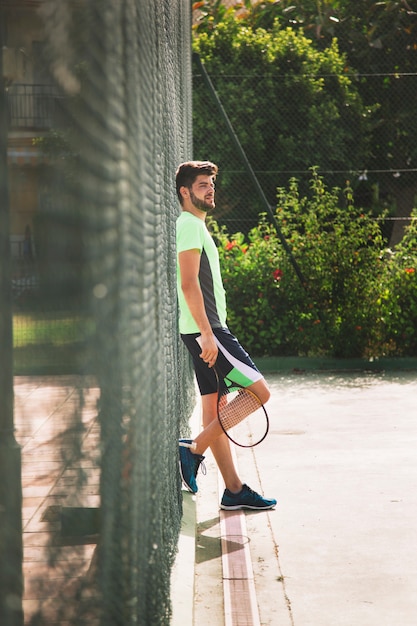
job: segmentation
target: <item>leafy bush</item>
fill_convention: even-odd
[[[212,223],[213,232],[219,243],[223,277],[228,299],[228,321],[231,328],[242,340],[244,345],[254,354],[290,354],[292,349],[290,337],[292,333],[293,322],[288,313],[288,298],[289,292],[287,284],[294,282],[288,260],[281,253],[276,234],[263,216],[259,225],[250,231],[247,242],[241,233],[237,233],[230,237],[223,226],[220,230],[216,223]]]
[[[340,189],[328,190],[320,176],[313,170],[310,196],[300,197],[297,180],[291,179],[288,189],[278,189],[276,216],[282,232],[305,279],[305,285],[301,283],[277,234],[264,215],[246,239],[242,233],[229,234],[225,228],[212,221],[213,234],[218,242],[228,300],[230,327],[254,355],[330,355],[338,357],[368,357],[389,354],[413,355],[417,346],[417,309],[416,256],[417,226],[411,226],[395,255],[387,255],[379,221],[354,205],[350,188],[344,190],[345,203],[340,202]]]
[[[385,354],[391,354],[397,356],[415,356],[417,352],[417,210],[413,209],[411,224],[406,228],[403,239],[397,246],[394,253],[389,249],[385,254],[386,259],[380,285],[380,292],[377,304],[379,311],[378,325],[376,339],[383,348]]]

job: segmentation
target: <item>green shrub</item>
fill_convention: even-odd
[[[224,227],[219,229],[216,223],[212,223],[214,234],[218,241],[223,271],[224,284],[227,292],[229,319],[229,324],[242,340],[243,344],[254,354],[270,354],[278,350],[282,354],[291,353],[291,318],[287,315],[288,303],[288,288],[286,287],[291,271],[288,261],[280,252],[276,235],[263,216],[259,225],[250,231],[247,242],[241,232],[229,237]]]
[[[281,229],[305,278],[305,284],[301,284],[287,254],[274,230],[263,215],[246,239],[240,232],[229,236],[226,230],[213,223],[213,232],[218,242],[228,299],[229,325],[254,355],[330,355],[340,357],[358,357],[368,355],[379,348],[375,336],[380,314],[380,288],[384,266],[381,256],[384,244],[378,222],[353,204],[351,189],[344,190],[344,202],[340,201],[340,189],[328,190],[320,176],[313,170],[310,196],[300,197],[297,180],[291,179],[288,189],[278,189],[276,216]]]
[[[394,252],[390,250],[386,251],[384,269],[380,284],[380,293],[377,303],[379,310],[379,317],[376,335],[376,339],[384,354],[399,356],[416,356],[417,352],[417,209],[413,210],[411,224],[406,228],[403,239],[397,246]]]

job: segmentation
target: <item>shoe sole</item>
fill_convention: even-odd
[[[245,509],[262,511],[265,510],[270,510],[274,508],[275,508],[276,504],[266,506],[262,507],[258,507],[249,505],[229,505],[231,506],[223,505],[221,503],[220,508],[223,510],[236,510]]]

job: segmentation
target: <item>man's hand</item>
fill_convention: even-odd
[[[211,367],[216,363],[218,352],[218,348],[212,333],[204,336],[203,333],[199,338],[199,343],[202,349],[199,357]]]

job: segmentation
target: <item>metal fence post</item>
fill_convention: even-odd
[[[22,536],[22,497],[21,474],[21,450],[14,437],[13,390],[13,356],[12,323],[11,265],[7,155],[7,111],[6,88],[3,72],[3,39],[0,33],[0,254],[0,429],[0,625],[5,626],[21,626],[23,622],[22,598],[23,586],[22,561],[23,557]]]

